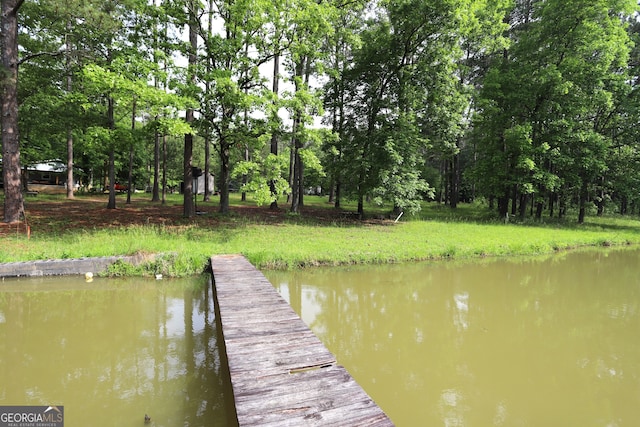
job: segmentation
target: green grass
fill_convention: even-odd
[[[206,215],[216,223],[184,220],[177,226],[136,224],[116,229],[102,229],[97,226],[92,229],[74,230],[73,224],[65,223],[62,230],[56,233],[34,234],[29,240],[22,234],[0,236],[0,262],[154,253],[170,254],[170,262],[165,258],[159,264],[134,271],[121,268],[122,274],[145,274],[159,272],[169,275],[186,275],[201,272],[212,254],[243,253],[256,267],[288,269],[319,265],[338,265],[358,263],[383,263],[441,259],[544,254],[578,247],[640,244],[640,221],[635,217],[588,217],[585,224],[578,225],[572,217],[562,221],[555,220],[544,223],[506,223],[494,219],[486,207],[465,205],[456,210],[428,203],[419,217],[404,216],[397,224],[392,221],[365,223],[315,220],[301,215],[284,215],[284,220],[273,223],[235,213],[225,217],[213,212]],[[304,202],[310,206],[331,209],[324,199],[308,197]],[[243,204],[234,196],[232,203],[237,206]],[[347,204],[346,209],[356,209],[353,205]],[[207,207],[214,208],[216,203],[212,202]],[[140,199],[141,206],[147,202]]]

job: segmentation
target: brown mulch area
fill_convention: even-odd
[[[221,223],[232,224],[246,219],[254,222],[269,223],[281,223],[292,218],[288,215],[289,206],[281,205],[278,210],[272,210],[267,206],[231,206],[229,215],[220,215],[218,211],[219,207],[217,202],[202,203],[198,201],[197,205],[198,215],[192,218],[183,218],[183,205],[171,202],[164,205],[134,199],[131,204],[126,204],[124,199],[117,198],[116,209],[106,209],[107,200],[99,197],[93,198],[82,197],[72,200],[62,199],[54,201],[25,200],[26,221],[15,224],[0,223],[0,236],[20,234],[60,233],[68,229],[80,230],[84,229],[89,230],[104,228],[123,227],[133,225],[144,225],[183,226],[191,224],[206,226],[214,226]],[[317,223],[318,225],[336,223],[360,223],[354,214],[333,209],[328,204],[327,207],[302,207],[300,221]]]

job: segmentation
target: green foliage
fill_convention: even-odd
[[[151,261],[144,262],[138,265],[134,265],[122,260],[118,260],[109,266],[103,275],[110,277],[132,276],[169,277],[179,277],[193,275],[201,273],[204,268],[203,259],[195,260],[184,255],[179,255],[175,253],[166,253],[153,256]]]
[[[286,171],[288,159],[283,156],[277,156],[269,153],[265,158],[257,156],[255,157],[263,159],[263,163],[244,161],[239,162],[234,169],[232,176],[237,179],[243,176],[247,176],[247,183],[242,186],[241,191],[253,194],[254,202],[259,206],[271,203],[278,200],[289,192],[289,184],[287,180],[283,178]]]
[[[640,203],[632,177],[640,172],[637,143],[640,133],[635,125],[640,119],[640,31],[635,0],[560,1],[467,0],[462,2],[427,2],[420,0],[356,1],[342,4],[304,0],[223,2],[50,0],[24,3],[20,18],[20,129],[22,164],[67,157],[67,142],[72,136],[77,172],[84,182],[105,180],[107,155],[114,150],[117,180],[128,175],[129,150],[134,149],[133,177],[146,182],[159,162],[154,161],[156,135],[170,135],[164,166],[169,184],[183,182],[182,135],[197,135],[192,164],[204,167],[203,140],[216,152],[217,183],[225,190],[231,178],[249,177],[244,189],[261,205],[290,194],[287,157],[268,158],[265,145],[273,134],[281,152],[291,151],[304,163],[305,178],[300,186],[340,186],[343,202],[373,200],[399,210],[418,212],[422,201],[437,196],[452,207],[462,191],[468,200],[478,196],[497,201],[502,215],[511,204],[535,201],[539,220],[543,211],[556,205],[590,207],[590,203]],[[282,64],[279,77],[284,86],[274,93],[270,90],[272,59]],[[196,50],[180,33],[190,24],[198,41]],[[197,121],[189,124],[181,117],[185,110],[197,110]],[[330,130],[317,128],[320,116]],[[243,157],[247,148],[254,155],[249,162]],[[183,66],[190,56],[196,62]],[[283,147],[286,136],[292,147]]]
[[[607,172],[606,154],[613,143],[612,132],[623,124],[616,117],[621,112],[615,104],[616,94],[624,89],[623,76],[629,53],[629,39],[619,14],[629,13],[632,8],[631,2],[589,2],[574,0],[568,2],[537,2],[523,19],[526,24],[514,20],[510,35],[512,43],[508,51],[495,60],[485,79],[476,126],[481,155],[476,177],[486,195],[503,199],[515,185],[521,193],[538,193],[541,201],[549,194],[565,190],[581,192],[580,204],[587,200],[583,190],[591,186]]]

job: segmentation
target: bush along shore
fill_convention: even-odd
[[[210,256],[217,254],[242,254],[259,269],[287,269],[330,265],[397,263],[410,261],[546,254],[581,247],[635,245],[640,243],[640,220],[634,216],[590,216],[583,225],[568,217],[561,220],[548,218],[539,222],[508,222],[494,217],[487,207],[480,204],[462,206],[455,210],[436,204],[426,204],[419,215],[403,215],[400,221],[389,219],[384,208],[369,207],[369,219],[359,220],[350,215],[349,205],[338,211],[321,198],[309,198],[301,215],[290,215],[284,205],[275,211],[234,198],[233,210],[227,215],[218,214],[216,201],[198,203],[199,214],[194,218],[182,218],[181,200],[176,196],[163,205],[147,202],[148,195],[136,195],[131,204],[120,203],[117,210],[109,210],[101,197],[78,197],[74,200],[46,196],[28,201],[27,220],[19,224],[4,224],[0,230],[0,263],[23,261],[157,254],[148,262],[135,265],[118,261],[106,270],[108,275],[148,275],[181,276],[199,274],[206,268]]]

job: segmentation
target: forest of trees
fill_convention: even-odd
[[[362,216],[366,200],[392,205],[397,212],[418,210],[423,200],[435,200],[455,208],[458,203],[484,198],[499,216],[564,216],[570,208],[581,223],[588,212],[614,211],[623,214],[640,210],[640,27],[635,0],[14,0],[1,0],[2,108],[2,158],[5,223],[18,221],[23,211],[24,166],[55,158],[67,163],[67,182],[95,188],[110,188],[108,208],[116,208],[115,182],[126,182],[129,189],[150,188],[152,200],[162,203],[166,189],[183,183],[185,217],[193,216],[193,167],[215,174],[222,213],[229,209],[229,185],[240,185],[260,203],[276,208],[287,197],[291,212],[299,212],[307,189],[321,187],[337,208],[343,200],[355,200]],[[67,197],[73,198],[73,185],[68,185]]]

